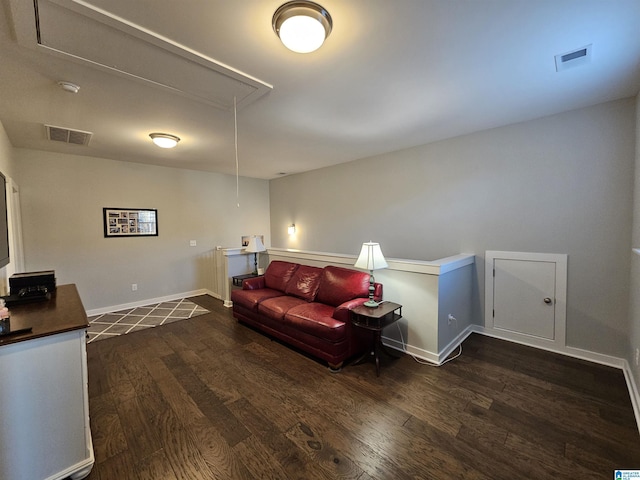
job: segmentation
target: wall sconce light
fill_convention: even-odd
[[[296,230],[295,224],[290,224],[287,229],[289,235],[291,235],[295,234]]]
[[[149,135],[152,140],[154,144],[162,148],[173,148],[177,145],[180,140],[180,138],[174,135],[162,133],[151,133]]]

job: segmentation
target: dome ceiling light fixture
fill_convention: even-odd
[[[60,81],[56,83],[58,84],[57,85],[66,92],[71,93],[77,94],[81,87],[71,82],[65,81]]]
[[[286,47],[291,50],[298,53],[309,53],[319,49],[332,31],[332,18],[326,9],[320,5],[310,1],[290,1],[280,6],[273,15],[272,25],[275,32]]]
[[[173,148],[177,145],[180,140],[180,138],[174,135],[163,133],[151,133],[149,135],[155,145],[162,148]]]

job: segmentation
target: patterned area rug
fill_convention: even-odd
[[[134,331],[158,326],[198,316],[210,311],[186,299],[177,300],[123,310],[89,317],[88,343],[129,333]]]

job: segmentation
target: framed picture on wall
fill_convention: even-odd
[[[158,236],[157,209],[119,208],[104,208],[103,210],[104,237],[124,237],[147,236]]]

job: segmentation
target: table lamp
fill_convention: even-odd
[[[266,249],[262,242],[260,238],[256,236],[251,236],[249,242],[245,249],[246,253],[254,253],[254,269],[253,274],[257,275],[258,271],[257,266],[258,263],[257,258],[257,253],[266,251]]]
[[[387,268],[388,265],[383,255],[379,244],[371,242],[363,243],[359,257],[354,265],[355,267],[370,271],[369,300],[362,305],[372,308],[378,308],[379,303],[374,301],[374,284],[375,280],[372,271],[380,269]]]

